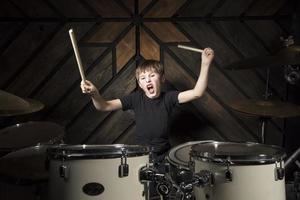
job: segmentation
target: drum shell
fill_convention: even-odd
[[[149,155],[144,155],[127,157],[127,163],[129,166],[129,175],[125,177],[120,178],[118,172],[121,161],[121,155],[118,159],[114,154],[114,158],[108,158],[86,159],[83,157],[69,160],[49,159],[49,166],[50,177],[49,182],[49,200],[55,200],[59,199],[68,200],[95,200],[122,199],[126,200],[139,199],[146,199],[145,195],[146,193],[144,184],[140,183],[139,178],[139,171],[141,168],[149,163]],[[84,186],[91,183],[97,183],[104,187],[104,191],[100,194],[94,196],[86,194],[83,190]],[[60,177],[60,167],[63,165],[67,167],[67,178]]]
[[[223,183],[216,183],[212,186],[204,187],[194,187],[194,191],[196,199],[197,200],[207,199],[208,195],[210,200],[253,200],[285,200],[285,180],[275,180],[275,171],[276,167],[274,162],[273,164],[257,165],[234,165],[229,167],[232,173],[233,179],[231,182]],[[199,172],[201,170],[208,170],[212,172],[223,172],[228,168],[224,164],[216,163],[209,163],[197,160],[195,160],[195,172]]]
[[[279,200],[285,200],[285,179],[277,179],[277,171],[279,168],[284,169],[284,164],[283,157],[285,156],[281,149],[274,146],[265,145],[253,143],[242,143],[220,142],[213,142],[200,145],[195,145],[192,147],[193,151],[191,155],[194,165],[194,173],[198,173],[202,170],[208,170],[214,175],[215,181],[211,186],[199,187],[194,187],[194,193],[197,200],[207,199],[214,200]],[[225,172],[229,170],[232,175],[232,180],[226,182],[225,177]],[[223,175],[223,181],[217,180],[216,174]],[[206,152],[205,145],[213,147]],[[252,148],[254,151],[258,149],[256,156],[252,153]],[[222,147],[226,147],[225,151]]]

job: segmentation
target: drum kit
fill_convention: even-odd
[[[154,184],[155,188],[161,199],[170,199],[173,192],[177,200],[184,200],[285,200],[285,182],[284,163],[285,153],[281,147],[264,144],[264,130],[262,130],[262,143],[243,142],[222,142],[210,140],[189,142],[173,147],[166,156],[162,165],[164,169],[163,174],[152,161],[152,151],[148,146],[119,144],[105,145],[71,145],[63,144],[62,139],[65,131],[59,125],[49,122],[29,122],[0,129],[0,149],[10,152],[0,158],[0,177],[21,181],[26,180],[39,181],[44,180],[48,181],[48,200],[55,200],[59,199],[68,200],[108,200],[117,199],[132,200],[139,199],[150,200],[150,185]],[[233,102],[229,104],[234,110],[248,115],[259,116],[265,119],[294,117],[300,115],[300,107],[290,103],[270,101],[266,100],[250,100]],[[243,69],[256,67],[262,64],[272,66],[278,65],[299,64],[299,57],[300,48],[292,45],[272,56],[259,57],[232,64],[226,69]],[[0,90],[0,117],[15,116],[37,112],[43,108],[43,103],[30,99],[24,99]]]
[[[20,123],[0,129],[0,176],[1,180],[8,180],[13,182],[24,183],[44,180],[48,178],[48,172],[46,172],[43,161],[46,159],[46,150],[49,145],[59,143],[62,139],[65,132],[63,127],[53,122],[30,121],[28,122]],[[44,105],[39,101],[31,99],[25,99],[4,91],[0,89],[0,117],[13,117],[33,113],[39,111],[44,108]]]
[[[170,191],[175,191],[177,199],[183,200],[194,199],[211,199],[216,200],[227,199],[238,200],[242,199],[247,200],[259,199],[280,200],[285,199],[285,189],[283,164],[284,152],[280,147],[254,143],[242,143],[207,141],[195,141],[182,144],[170,150],[164,163],[165,173],[161,173],[151,162],[151,152],[149,147],[136,145],[124,145],[120,144],[110,145],[55,145],[48,148],[49,190],[49,200],[59,199],[70,200],[77,199],[84,200],[93,199],[97,200],[118,199],[130,200],[135,199],[149,200],[149,184],[154,182],[161,199],[169,199]]]
[[[150,185],[154,184],[155,188],[161,199],[172,199],[172,194],[175,194],[175,199],[182,200],[194,199],[199,200],[206,199],[219,200],[223,199],[238,200],[249,200],[258,199],[285,200],[284,151],[279,147],[256,143],[219,142],[210,140],[189,142],[176,146],[170,150],[162,164],[164,169],[162,173],[152,162],[152,152],[148,146],[116,144],[112,145],[68,145],[61,142],[64,131],[59,125],[49,122],[28,122],[0,129],[1,148],[12,151],[0,158],[0,176],[7,180],[17,180],[18,184],[28,181],[36,182],[47,181],[47,200],[54,200],[58,199],[71,200],[75,199],[84,200],[98,200],[123,199],[127,200],[138,199],[150,200]],[[34,105],[41,105],[40,103],[31,104],[25,100],[17,98],[18,102],[14,101],[15,96],[2,91],[6,103],[10,102],[9,106],[3,110],[3,116],[10,116],[28,113],[38,110]]]

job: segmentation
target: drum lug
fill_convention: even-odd
[[[285,176],[285,172],[282,165],[282,161],[279,162],[280,164],[279,168],[277,165],[277,162],[275,162],[275,181],[282,180],[283,180]]]
[[[231,170],[226,169],[225,171],[214,172],[213,175],[212,185],[217,184],[232,182],[233,178],[233,174]]]
[[[121,178],[125,177],[129,175],[129,168],[128,164],[123,164],[119,165],[119,177]]]
[[[61,166],[60,164],[59,170],[59,174],[61,178],[68,179],[69,177],[69,167],[67,165],[63,164]]]
[[[225,182],[232,182],[233,178],[233,175],[231,170],[230,169],[230,157],[228,157],[226,163],[226,167],[227,169],[225,171]]]
[[[225,183],[232,182],[233,180],[233,174],[231,170],[230,169],[230,160],[228,157],[225,163],[226,167],[226,169],[224,171],[216,172],[213,173],[213,178],[214,176],[213,183],[213,184],[218,183]]]
[[[122,149],[122,151],[121,164],[119,165],[118,174],[120,178],[127,177],[129,174],[129,165],[127,163],[127,154],[125,149]],[[124,159],[125,161],[125,162],[123,161]]]
[[[228,169],[226,170],[225,171],[225,182],[232,182],[233,178],[232,171]]]

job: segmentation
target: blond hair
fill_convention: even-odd
[[[147,71],[153,70],[154,71],[160,75],[162,78],[164,75],[164,70],[163,66],[159,61],[155,60],[145,60],[144,62],[139,65],[136,69],[135,73],[137,81],[139,79],[139,75],[144,72]]]

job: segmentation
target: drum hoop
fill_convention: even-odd
[[[48,157],[54,159],[63,159],[67,160],[76,159],[97,159],[101,158],[102,159],[119,158],[123,156],[130,157],[134,157],[138,156],[149,155],[150,150],[148,146],[132,145],[115,144],[113,145],[58,145],[48,148],[47,151]]]
[[[270,164],[283,161],[286,155],[283,150],[279,147],[274,145],[266,145],[269,147],[277,150],[275,154],[271,155],[262,154],[258,155],[246,155],[248,156],[242,155],[213,155],[212,153],[204,152],[199,152],[195,150],[192,147],[191,153],[190,153],[192,158],[197,160],[209,162],[220,163],[228,163],[232,165],[253,165],[253,164],[257,165]],[[221,142],[215,141],[212,143],[216,144],[220,144],[224,143],[229,144],[239,144],[258,145],[263,146],[263,144],[250,142]]]
[[[242,157],[239,158],[235,156],[232,160],[230,156],[220,156],[223,158],[209,158],[205,156],[197,156],[196,159],[193,155],[193,158],[196,160],[207,162],[218,163],[223,164],[238,165],[259,165],[272,164],[276,162],[280,162],[284,160],[285,155],[277,158],[267,157],[263,157],[263,160],[254,160],[258,158],[255,155],[252,160],[251,157],[249,159],[245,159]]]
[[[176,155],[174,154],[180,149],[197,144],[199,144],[209,142],[215,142],[212,140],[207,140],[203,141],[190,141],[179,145],[174,147],[175,148],[170,149],[166,157],[167,161],[173,165],[178,168],[185,169],[189,169],[188,163],[184,163],[184,162],[178,160],[176,161],[171,158],[171,154],[172,154]],[[187,155],[190,156],[190,155],[191,154]]]

